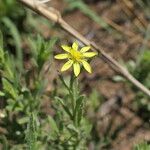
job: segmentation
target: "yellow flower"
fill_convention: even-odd
[[[78,51],[78,47],[79,47],[77,42],[74,42],[72,45],[72,47],[66,46],[68,45],[63,45],[61,46],[62,48],[66,53],[56,55],[55,58],[56,59],[68,59],[68,61],[62,66],[61,70],[62,72],[68,70],[73,64],[73,68],[75,76],[78,76],[80,72],[80,65],[82,64],[86,71],[90,73],[92,72],[92,71],[91,67],[87,61],[87,58],[90,58],[95,56],[98,54],[95,52],[86,52],[90,50],[90,46],[86,46],[80,49],[82,50]]]

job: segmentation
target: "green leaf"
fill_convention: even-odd
[[[3,135],[1,135],[0,138],[0,142],[3,146],[3,150],[8,150],[8,143],[7,138]]]
[[[72,124],[70,124],[66,127],[70,130],[73,131],[78,134],[79,132],[79,130]]]
[[[69,92],[71,92],[70,89],[66,83],[62,75],[60,74],[59,73],[59,78],[62,83]]]
[[[147,144],[146,142],[142,142],[144,143],[141,143],[135,146],[134,150],[150,150],[150,144]]]
[[[1,30],[0,33],[0,49],[3,49],[3,36]]]
[[[30,116],[29,120],[27,121],[29,121],[28,124],[26,133],[26,137],[25,138],[27,142],[27,146],[28,148],[26,149],[31,150],[37,150],[37,118],[36,114],[32,113]]]
[[[20,70],[22,66],[23,57],[22,55],[21,44],[21,38],[18,30],[15,25],[9,18],[5,17],[2,19],[2,20],[5,26],[9,29],[10,33],[14,40],[14,46],[16,46],[17,54],[17,60],[19,61],[18,63]]]
[[[55,121],[51,116],[48,116],[48,121],[50,125],[50,128],[52,133],[57,133],[55,134],[59,133],[59,130]]]
[[[32,52],[33,58],[32,60],[35,65],[35,66],[39,68],[40,71],[41,69],[45,63],[45,62],[49,60],[51,55],[53,51],[52,52],[53,47],[56,42],[58,38],[56,37],[51,38],[49,42],[45,42],[43,38],[39,35],[38,35],[36,40],[35,40],[32,38],[29,39],[29,42],[32,48]]]
[[[59,101],[62,106],[67,114],[69,115],[70,119],[73,119],[73,117],[68,107],[64,104],[63,99],[59,98],[60,97],[55,97],[55,99]]]
[[[4,54],[4,52],[2,48],[0,46],[0,66],[3,66],[5,61]]]
[[[11,36],[12,36],[15,41],[14,45],[15,44],[17,50],[21,49],[21,38],[19,34],[18,30],[15,25],[9,18],[5,17],[2,19],[2,20],[5,25],[10,31]]]
[[[17,91],[13,85],[7,80],[4,78],[2,78],[3,88],[6,92],[10,94],[14,99],[17,99],[18,95]]]
[[[3,65],[4,61],[4,57],[3,44],[3,38],[1,30],[0,33],[0,67],[2,63]]]
[[[74,112],[74,115],[72,116],[75,116],[77,120],[76,120],[78,124],[79,124],[82,118],[82,115],[83,111],[82,113],[83,109],[84,99],[86,97],[83,96],[81,96],[77,99],[76,104]]]
[[[5,93],[1,91],[0,92],[0,97],[6,96],[5,95]]]
[[[29,121],[29,117],[23,117],[19,119],[16,121],[20,124],[24,124],[28,122]]]
[[[11,57],[7,54],[6,53],[6,57],[7,57],[5,61],[4,68],[5,70],[3,72],[3,76],[10,80],[11,81],[15,80],[14,79],[14,75],[16,70],[14,68],[14,63],[15,63]]]
[[[52,37],[48,43],[47,46],[47,51],[52,51],[52,49],[58,40],[58,37]]]
[[[89,136],[93,126],[91,126],[93,125],[89,122],[90,121],[85,118],[83,118],[81,122],[82,127],[82,131],[83,130],[85,135],[88,136]]]

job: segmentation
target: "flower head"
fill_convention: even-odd
[[[90,46],[86,46],[82,48],[79,51],[78,48],[79,47],[77,42],[74,42],[72,45],[72,47],[66,46],[68,45],[63,45],[61,46],[62,48],[66,53],[59,54],[55,56],[55,59],[67,59],[68,61],[62,66],[61,71],[65,71],[69,69],[72,65],[73,67],[73,68],[75,76],[78,76],[80,72],[80,66],[83,65],[83,66],[87,72],[91,73],[92,71],[91,67],[87,61],[87,59],[93,57],[97,55],[97,53],[95,52],[86,52],[89,51],[91,47]]]

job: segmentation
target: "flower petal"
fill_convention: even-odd
[[[97,55],[97,52],[85,52],[87,53],[83,53],[84,58],[85,57],[89,57],[87,58],[93,57]]]
[[[78,49],[78,44],[79,43],[75,42],[72,44],[72,48],[77,51]]]
[[[68,58],[68,54],[58,54],[57,56],[56,54],[54,58],[57,59],[64,59]]]
[[[67,70],[72,66],[73,62],[74,61],[70,60],[68,61],[62,66],[61,70],[62,72]]]
[[[74,72],[75,76],[78,76],[80,72],[80,64],[77,62],[73,64]]]
[[[90,65],[87,61],[83,60],[82,61],[83,66],[87,72],[91,73],[92,71],[92,70]]]
[[[66,45],[63,45],[61,46],[64,51],[69,52],[70,52],[71,47],[70,47]]]
[[[86,47],[81,48],[80,52],[83,53],[88,51],[88,49],[89,51],[91,47],[89,46],[84,46]]]

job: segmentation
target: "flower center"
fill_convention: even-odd
[[[73,59],[75,61],[80,61],[81,60],[83,56],[81,52],[80,52],[76,50],[72,49],[71,48],[70,53],[71,57],[70,55],[71,59]]]

